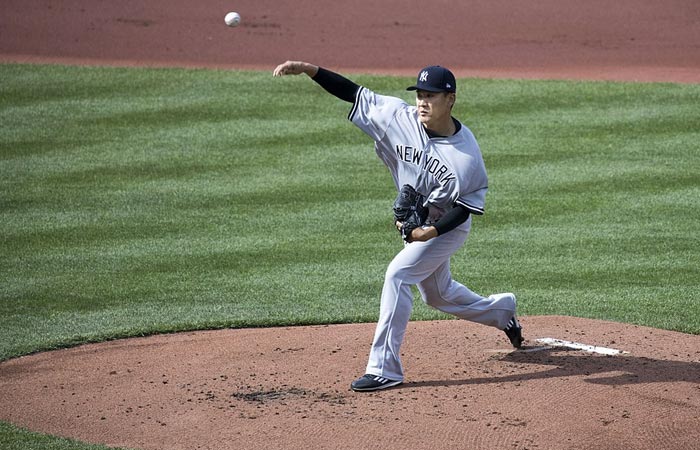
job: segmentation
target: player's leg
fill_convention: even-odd
[[[449,260],[450,256],[462,243],[443,239],[439,237],[426,242],[415,242],[404,247],[402,251],[397,254],[387,268],[381,297],[380,314],[368,363],[366,373],[387,378],[393,380],[403,380],[403,373],[400,358],[400,349],[412,309],[413,294],[410,287],[423,280]]]
[[[412,308],[412,294],[410,284],[392,276],[392,271],[388,270],[381,296],[380,312],[370,353],[369,359],[365,373],[379,376],[398,381],[403,379],[403,371],[400,356],[400,348],[410,316]]]
[[[452,279],[449,260],[431,275],[417,285],[425,304],[457,317],[503,330],[513,316],[516,308],[514,295],[509,293],[495,294],[485,297],[475,293],[460,283]]]
[[[454,249],[439,267],[417,285],[424,302],[437,309],[463,319],[494,327],[504,331],[514,347],[520,347],[523,341],[522,330],[516,316],[516,300],[514,295],[510,293],[493,294],[487,297],[479,295],[453,279],[450,268],[450,255],[464,244],[469,231],[455,230],[439,238],[445,238],[436,251]]]

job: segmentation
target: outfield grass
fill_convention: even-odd
[[[384,267],[402,245],[389,220],[394,191],[389,175],[374,154],[371,141],[345,119],[349,108],[304,77],[272,78],[270,73],[203,70],[100,68],[0,64],[0,220],[0,359],[92,341],[191,329],[375,321]],[[700,234],[700,85],[694,85],[461,79],[455,115],[469,125],[481,143],[490,178],[486,216],[476,218],[469,243],[453,260],[454,276],[480,293],[515,291],[523,315],[560,314],[604,319],[700,334]],[[412,100],[407,78],[354,76],[354,80],[380,92]],[[416,301],[413,319],[447,318]],[[14,428],[2,426],[0,436],[15,436]]]

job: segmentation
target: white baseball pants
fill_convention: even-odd
[[[406,245],[394,258],[387,268],[381,297],[380,314],[367,366],[366,373],[396,380],[403,380],[404,376],[400,356],[400,349],[411,314],[413,297],[411,286],[416,284],[424,302],[429,306],[463,319],[498,328],[503,330],[516,311],[514,294],[494,294],[488,297],[483,297],[473,292],[466,287],[452,279],[450,268],[450,258],[466,241],[470,231],[471,217],[465,226],[459,227],[443,235],[424,242],[415,242]]]

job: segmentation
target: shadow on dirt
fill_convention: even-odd
[[[679,382],[700,383],[700,362],[671,361],[625,355],[608,356],[594,355],[575,350],[553,348],[534,352],[513,351],[499,359],[505,362],[523,365],[523,373],[503,376],[496,376],[455,380],[440,380],[409,382],[399,387],[408,388],[488,384],[564,377],[585,376],[584,381],[590,383],[615,386],[645,383],[666,382]],[[527,371],[527,365],[540,366],[551,366],[548,370]]]

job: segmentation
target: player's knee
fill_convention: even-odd
[[[405,265],[392,263],[388,267],[385,274],[385,282],[392,282],[411,283],[411,279],[413,276],[412,272],[412,268]]]
[[[403,281],[405,272],[399,268],[393,268],[390,266],[387,270],[385,274],[385,282],[399,281]]]

